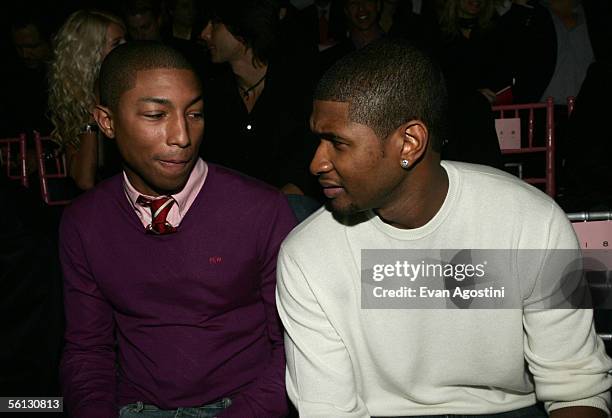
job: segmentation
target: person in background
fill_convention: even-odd
[[[592,63],[608,61],[612,58],[612,30],[609,23],[612,18],[612,5],[608,2],[585,0],[552,0],[542,1],[514,0],[510,8],[500,19],[502,39],[503,43],[499,46],[506,51],[507,60],[505,64],[508,73],[506,77],[515,79],[513,92],[518,103],[525,103],[545,101],[548,96],[553,97],[556,105],[565,105],[568,96],[577,96],[587,73],[589,67]]]
[[[128,0],[122,4],[123,16],[127,25],[128,34],[130,40],[152,40],[161,41],[164,37],[164,17],[160,0]]]
[[[191,35],[199,35],[200,24],[198,22],[199,14],[206,11],[210,6],[205,2],[195,3],[191,1],[183,0],[174,1],[169,4],[170,10],[166,11],[163,7],[163,2],[159,0],[127,0],[122,4],[123,16],[127,24],[129,39],[136,40],[153,40],[162,42],[181,52],[192,63],[200,77],[210,72],[210,62],[205,50]],[[175,33],[175,29],[181,33]]]
[[[383,4],[380,21],[382,29],[390,36],[403,38],[420,45],[427,49],[433,49],[439,42],[440,33],[438,27],[436,1],[414,0],[385,0]]]
[[[380,13],[382,9],[382,0],[343,0],[346,25],[348,26],[347,37],[343,37],[337,44],[321,52],[320,59],[320,73],[322,74],[338,60],[345,55],[370,43],[386,35],[379,23]]]
[[[119,17],[104,11],[92,10],[78,10],[70,15],[58,32],[54,40],[54,57],[51,67],[49,85],[49,107],[54,128],[52,137],[65,149],[68,173],[81,191],[91,189],[96,183],[100,170],[113,172],[118,168],[105,159],[104,150],[92,112],[97,100],[96,84],[100,67],[103,60],[112,49],[125,42],[125,26]]]
[[[174,0],[169,3],[168,13],[169,13],[171,19],[172,35],[173,37],[185,40],[192,40],[197,33],[194,33],[194,25],[196,18],[197,8],[194,0]]]
[[[442,154],[445,159],[488,165],[501,168],[502,159],[491,107],[496,98],[495,92],[503,87],[503,81],[497,79],[499,72],[498,65],[499,59],[495,48],[497,33],[495,24],[496,12],[494,0],[446,0],[439,6],[438,17],[440,30],[439,43],[434,49],[442,68],[448,88],[451,128],[443,146]]]
[[[594,187],[594,183],[604,178],[600,176],[593,177],[593,183],[579,184],[575,180],[587,178],[591,169],[581,171],[577,178],[575,170],[592,162],[589,156],[585,156],[583,150],[576,149],[576,141],[587,140],[591,145],[584,150],[602,149],[594,143],[603,139],[606,135],[584,135],[586,131],[577,136],[568,123],[567,98],[581,96],[581,107],[588,103],[587,107],[606,106],[605,87],[593,89],[593,82],[585,83],[587,74],[608,77],[612,74],[600,71],[609,67],[606,63],[612,62],[612,2],[593,0],[548,0],[542,1],[514,0],[509,9],[499,20],[502,43],[498,46],[504,53],[504,65],[506,84],[513,84],[512,90],[515,103],[545,102],[548,97],[552,97],[555,104],[555,156],[557,168],[557,187],[564,198],[574,195],[572,199],[578,202],[581,193]],[[597,161],[593,166],[603,168],[607,164],[603,161]],[[593,206],[593,202],[585,201],[583,210]],[[584,84],[588,84],[586,93],[581,91]],[[602,156],[601,152],[593,152],[593,155]]]
[[[308,38],[317,46],[319,51],[327,49],[346,37],[346,28],[345,19],[342,10],[342,0],[316,0],[312,3],[298,12],[298,18],[306,30]]]
[[[494,103],[498,85],[495,76],[497,70],[496,41],[499,36],[496,27],[497,14],[494,0],[446,0],[439,11],[439,21],[441,44],[439,48],[439,57],[449,88],[450,96],[459,96],[475,90],[479,91],[490,103]]]
[[[306,120],[310,110],[312,84],[309,78],[300,76],[300,69],[295,67],[295,61],[279,49],[280,20],[278,3],[272,0],[222,0],[213,2],[212,19],[205,27],[201,35],[209,47],[212,62],[221,66],[214,79],[207,81],[208,89],[205,93],[207,99],[205,108],[207,124],[204,141],[201,151],[203,157],[264,181],[290,194],[305,194],[312,180],[308,173],[307,166],[312,151],[309,147],[311,142],[304,139],[309,133]]]
[[[48,66],[52,56],[52,51],[50,39],[52,26],[38,11],[21,7],[10,11],[8,16],[9,22],[9,32],[11,49],[3,52],[4,62],[1,69],[0,86],[2,93],[0,97],[0,136],[5,137],[36,130],[45,134],[49,133],[52,125],[47,116],[47,105],[48,99],[47,88]]]

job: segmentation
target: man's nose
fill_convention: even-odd
[[[328,145],[325,141],[321,141],[310,164],[310,170],[312,174],[317,176],[330,171],[333,167],[328,155]]]
[[[187,120],[185,116],[176,117],[169,128],[168,137],[168,145],[175,145],[184,148],[191,144],[191,139]]]
[[[202,31],[200,35],[201,38],[206,41],[210,41],[212,33],[212,23],[210,22],[208,22]]]

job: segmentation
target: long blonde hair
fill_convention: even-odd
[[[447,0],[443,1],[438,1],[437,3],[439,11],[439,25],[443,35],[446,39],[459,36],[460,32],[459,20],[461,5],[461,0]],[[478,28],[486,30],[492,26],[494,14],[496,10],[497,0],[482,0],[482,5],[481,10],[477,17]]]
[[[102,53],[106,43],[106,34],[108,26],[114,22],[125,30],[125,26],[119,17],[106,12],[93,10],[79,10],[69,16],[54,38],[54,58],[50,68],[49,85],[49,106],[51,120],[54,126],[52,137],[63,146],[69,144],[75,147],[79,146],[78,136],[80,128],[91,120],[91,113],[96,101],[95,85],[103,57]]]

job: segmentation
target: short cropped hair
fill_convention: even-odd
[[[314,100],[349,102],[349,119],[370,127],[380,139],[384,139],[405,122],[412,120],[421,120],[428,128],[432,149],[440,153],[442,138],[446,135],[447,103],[447,93],[444,78],[440,69],[428,54],[405,40],[384,38],[344,57],[331,67],[322,77],[315,91]]]
[[[267,63],[277,50],[280,30],[280,4],[278,0],[214,0],[211,4],[212,20],[223,23],[233,36],[242,40],[247,47],[252,49],[254,58],[261,63]]]
[[[100,91],[100,104],[115,110],[123,93],[135,86],[137,71],[159,69],[184,69],[192,71],[197,78],[197,73],[189,62],[182,54],[171,47],[157,41],[132,41],[117,47],[111,51],[103,62],[100,71],[99,81]]]

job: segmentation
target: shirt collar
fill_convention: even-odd
[[[196,197],[204,183],[208,172],[208,165],[199,157],[191,172],[186,184],[180,192],[170,195],[176,202],[180,219],[184,216]],[[138,210],[141,206],[136,203],[139,196],[142,196],[148,199],[153,200],[160,197],[151,196],[141,193],[135,189],[129,180],[124,170],[123,172],[123,184],[125,193],[130,203],[134,209]]]

